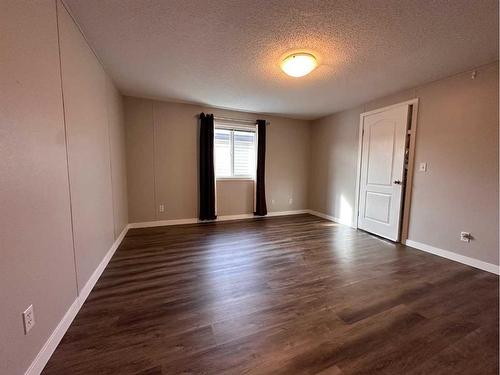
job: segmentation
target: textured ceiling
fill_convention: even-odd
[[[223,0],[65,0],[93,48],[122,92],[127,95],[191,102],[217,107],[264,113],[284,114],[290,117],[315,118],[357,105],[371,99],[481,65],[498,59],[498,0],[367,0],[363,1]],[[279,68],[280,58],[288,52],[297,50],[313,52],[319,58],[320,66],[308,76],[300,78],[287,77]]]

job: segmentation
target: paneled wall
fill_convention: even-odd
[[[102,67],[85,41],[78,28],[64,8],[60,5],[59,20],[62,79],[68,148],[68,157],[74,241],[76,260],[78,284],[80,291],[114,241],[113,207],[112,196],[110,150],[108,119],[106,76]]]
[[[0,4],[0,50],[9,52],[2,53],[0,72],[0,140],[0,212],[0,300],[0,374],[24,374],[93,272],[128,221],[126,180],[125,141],[121,97],[62,4],[53,0],[24,1],[6,0]],[[34,309],[36,324],[28,334],[24,334],[21,314],[31,303]]]
[[[145,99],[125,97],[125,121],[127,133],[128,183],[130,222],[196,218],[198,213],[198,116],[202,111],[221,116],[254,120],[262,118],[271,122],[267,130],[266,165],[266,193],[269,212],[307,209],[308,165],[310,152],[309,147],[309,121],[208,108],[195,105],[156,101]],[[251,181],[217,181],[218,215],[248,214],[253,212],[253,189]],[[164,205],[165,211],[159,212],[159,205]]]

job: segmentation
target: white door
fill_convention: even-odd
[[[382,111],[365,115],[363,119],[363,130],[359,194],[358,228],[359,228],[394,241],[399,241],[400,231],[400,223],[402,203],[405,149],[409,105],[402,105]]]

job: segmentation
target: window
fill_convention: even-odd
[[[255,175],[256,164],[256,134],[254,130],[235,129],[224,127],[216,127],[214,133],[215,173],[217,178],[249,178],[253,179]]]

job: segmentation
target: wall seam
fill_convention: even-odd
[[[111,193],[112,207],[113,237],[115,241],[118,235],[116,229],[115,204],[114,187],[113,180],[113,174],[112,157],[111,136],[110,125],[111,127],[110,116],[110,109],[109,111],[110,106],[108,94],[109,94],[108,90],[109,86],[109,78],[105,77],[106,106],[106,113],[108,141],[110,173]]]
[[[154,216],[156,220],[158,220],[157,201],[157,194],[156,173],[156,169],[157,171],[156,164],[156,131],[155,112],[154,110],[155,106],[154,102],[151,102],[151,115],[153,131],[152,135],[153,137],[153,172],[153,189],[154,211]]]
[[[307,125],[308,131],[308,158],[306,166],[307,169],[306,198],[305,204],[307,209],[309,209],[311,205],[311,201],[310,197],[312,189],[311,187],[313,174],[313,168],[312,164],[313,156],[313,149],[312,145],[313,141],[313,128],[315,120],[308,120],[308,127]]]
[[[78,272],[76,252],[75,241],[72,200],[69,159],[68,142],[68,137],[65,102],[64,97],[62,57],[61,52],[61,33],[59,25],[59,13],[58,0],[54,1],[55,6],[58,47],[59,69],[61,92],[61,99],[63,116],[66,162],[66,167],[68,186],[69,203],[70,215],[71,231],[75,277],[77,296],[80,294],[78,279]]]
[[[125,225],[128,225],[129,221],[128,190],[128,167],[127,144],[127,132],[125,118],[125,99],[115,85],[115,88],[120,99],[120,111],[121,115],[120,120],[122,140],[121,145],[122,145],[121,149],[124,162],[125,180],[125,186],[126,192],[125,196],[126,206],[127,207],[126,212],[126,221]],[[122,167],[122,173],[123,171],[123,165]],[[122,177],[122,183],[123,181],[123,175]],[[122,198],[122,204],[123,202],[123,196]]]

